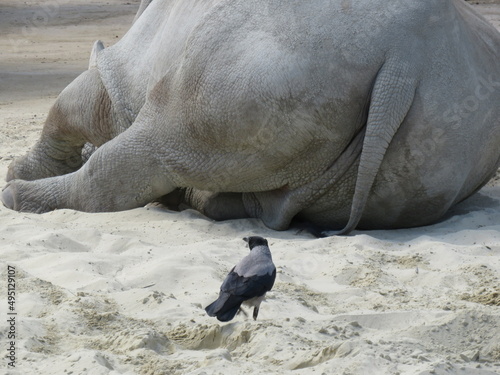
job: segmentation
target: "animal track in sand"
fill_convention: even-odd
[[[145,349],[161,355],[173,353],[173,345],[165,335],[155,327],[154,322],[132,318],[121,314],[117,305],[109,297],[82,292],[74,294],[50,282],[26,275],[19,269],[18,275],[20,293],[37,293],[41,300],[38,305],[42,305],[43,309],[32,307],[25,309],[26,316],[31,318],[27,327],[19,327],[24,329],[27,337],[24,346],[28,352],[46,354],[55,354],[72,350],[92,349],[120,355],[126,355],[138,349]]]
[[[289,301],[294,300],[306,308],[318,313],[318,306],[328,306],[329,302],[324,294],[318,293],[304,285],[300,285],[292,283],[282,282],[278,282],[274,288],[274,291],[277,293],[271,298],[283,298]]]
[[[464,294],[461,299],[468,301],[491,306],[500,306],[500,293],[499,289],[495,290],[483,288],[473,294]]]
[[[307,368],[316,366],[322,363],[335,358],[344,358],[350,356],[356,356],[360,351],[362,346],[365,345],[365,340],[360,339],[360,332],[362,328],[357,321],[341,324],[343,325],[334,324],[330,324],[321,328],[318,332],[324,335],[325,340],[320,346],[307,351],[303,353],[297,352],[292,361],[288,363],[287,367],[292,370]]]
[[[243,344],[248,343],[251,337],[251,332],[252,328],[250,323],[233,323],[221,326],[217,324],[207,325],[198,324],[192,325],[181,323],[167,333],[168,338],[178,345],[185,349],[195,350],[204,349],[227,348],[230,352]]]
[[[479,352],[479,358],[484,362],[494,362],[499,359],[494,357],[500,348],[498,344],[498,331],[494,327],[500,327],[500,318],[495,312],[491,313],[484,313],[479,310],[475,312],[467,311],[463,311],[456,313],[445,314],[441,318],[434,321],[429,321],[427,326],[413,327],[409,332],[412,337],[419,337],[426,348],[439,348],[443,352],[447,352],[449,357],[459,359],[459,353],[472,352]]]
[[[19,268],[17,276],[18,281],[22,280],[22,282],[18,282],[18,293],[28,293],[36,290],[40,297],[49,301],[51,305],[58,305],[72,296],[69,293],[49,282],[26,274]],[[43,317],[46,313],[45,309],[37,309],[39,317]]]
[[[491,268],[483,264],[481,265],[470,265],[462,267],[463,273],[469,275],[469,284],[471,285],[472,291],[461,296],[461,299],[467,301],[489,306],[500,306],[500,287],[499,289],[500,282],[498,277]]]

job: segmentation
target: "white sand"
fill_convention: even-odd
[[[259,374],[500,374],[500,183],[493,183],[454,210],[455,214],[437,225],[407,230],[356,232],[354,236],[314,239],[303,233],[271,231],[254,219],[215,223],[190,210],[177,214],[155,207],[110,214],[88,214],[64,209],[41,215],[18,213],[0,207],[0,335],[1,349],[0,374]],[[4,176],[12,157],[24,154],[37,138],[45,116],[57,94],[73,77],[85,68],[93,39],[101,38],[107,46],[126,31],[138,1],[77,2],[63,1],[45,2],[59,5],[50,13],[34,33],[22,35],[22,26],[43,9],[35,7],[43,1],[16,2],[3,0],[0,6],[0,175]],[[222,324],[207,316],[202,308],[215,299],[226,272],[248,252],[241,237],[252,234],[268,237],[278,271],[275,287],[263,304],[257,322],[240,315],[232,323]],[[7,368],[7,265],[17,268],[16,371]],[[484,5],[480,7],[500,27],[500,5]]]

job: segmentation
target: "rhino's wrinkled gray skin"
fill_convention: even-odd
[[[62,92],[48,115],[40,140],[29,153],[11,164],[2,197],[5,205],[15,210],[39,213],[63,207],[92,212],[124,210],[137,207],[163,196],[172,206],[191,206],[216,219],[256,217],[273,229],[286,229],[294,217],[346,233],[356,228],[388,228],[424,225],[439,219],[452,205],[466,198],[489,180],[500,164],[500,34],[462,0],[341,0],[273,0],[145,0],[131,30],[114,46],[104,49],[96,42],[90,67]],[[99,147],[84,165],[81,155],[86,142]]]

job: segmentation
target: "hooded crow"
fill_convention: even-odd
[[[266,293],[271,290],[274,284],[276,276],[276,268],[273,262],[267,240],[261,237],[255,236],[243,238],[248,244],[251,253],[244,257],[228,274],[221,286],[218,299],[205,308],[208,315],[214,317],[223,322],[231,321],[240,309],[242,303],[254,307],[253,315],[253,319],[256,320],[261,302],[265,299]]]

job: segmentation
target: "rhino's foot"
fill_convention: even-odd
[[[79,169],[82,164],[81,157],[75,157],[60,161],[61,160],[52,160],[47,158],[43,160],[36,159],[27,154],[26,156],[16,159],[9,165],[6,178],[8,182],[16,179],[30,181],[66,174],[73,172],[78,169]]]
[[[2,191],[1,199],[4,206],[12,210],[17,210],[15,209],[19,206],[15,198],[15,195],[11,186],[11,184],[8,184]]]
[[[42,186],[37,186],[37,182],[24,181],[20,180],[12,180],[2,189],[1,200],[5,207],[13,210],[22,212],[41,213],[47,212],[54,209],[56,206],[53,199],[49,198],[48,199],[46,194],[41,195],[40,192],[46,189]],[[37,197],[45,197],[40,199]]]

